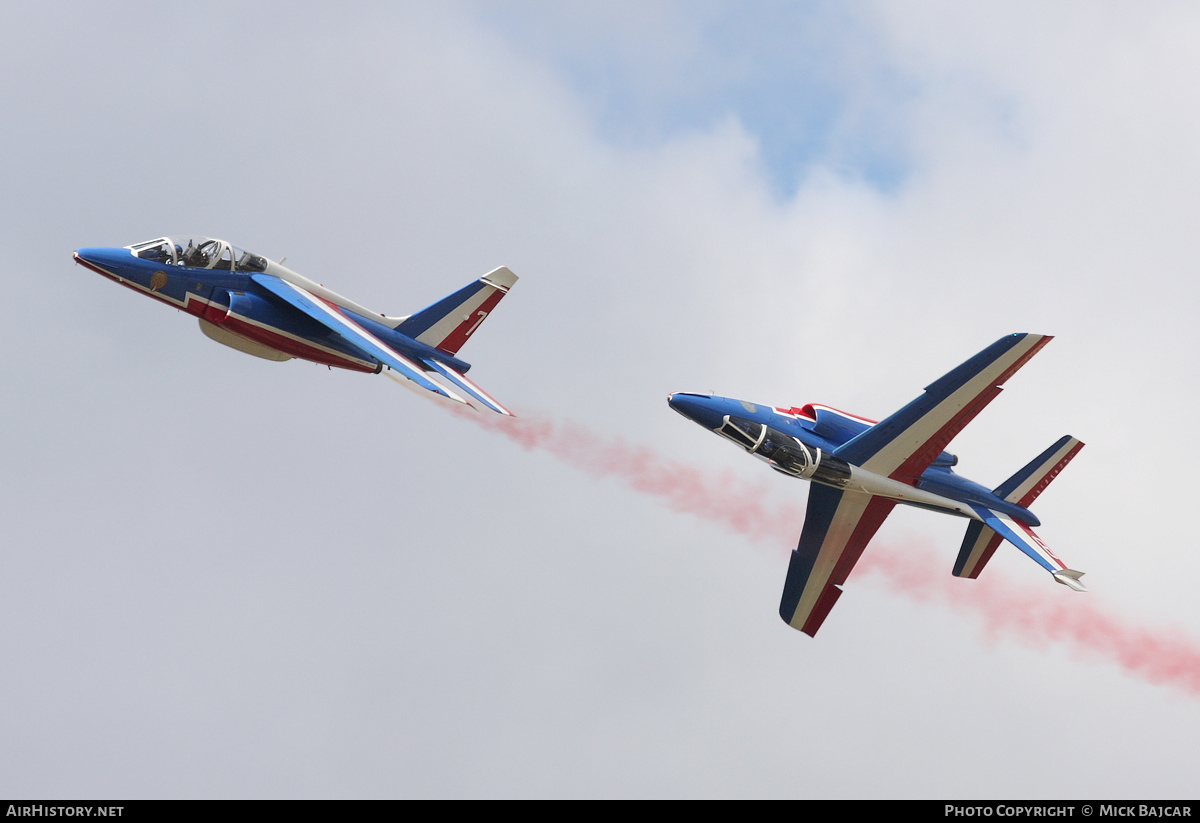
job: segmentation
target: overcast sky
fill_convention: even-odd
[[[1196,798],[1200,699],[1197,541],[1194,532],[1200,231],[1200,10],[1185,4],[1010,3],[69,3],[5,4],[0,69],[0,230],[8,292],[2,311],[0,640],[0,797],[845,797]],[[950,578],[963,521],[914,510],[894,513],[863,560],[897,558],[963,595],[922,596],[862,566],[815,640],[786,627],[776,612],[807,491],[668,410],[668,391],[708,391],[781,406],[820,402],[879,419],[1000,336],[1020,330],[1057,336],[953,444],[961,474],[993,487],[1064,433],[1088,445],[1036,505],[1043,538],[1092,589],[1076,595],[1006,545],[977,582]],[[209,234],[270,257],[381,313],[408,314],[501,264],[522,279],[462,353],[478,383],[520,415],[558,426],[555,449],[530,449],[373,376],[248,357],[203,338],[193,320],[70,264],[72,248],[132,243],[173,232]],[[1121,632],[1178,645],[1177,675],[1153,677],[1105,648]],[[673,481],[699,486],[771,523],[739,533],[718,507],[669,497]]]

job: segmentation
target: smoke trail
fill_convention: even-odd
[[[968,581],[950,576],[942,559],[923,547],[912,545],[899,547],[876,543],[864,554],[851,578],[881,579],[892,590],[922,602],[938,602],[981,619],[989,637],[1009,636],[1038,649],[1054,641],[1078,652],[1113,660],[1125,671],[1156,685],[1170,685],[1200,697],[1200,645],[1182,633],[1129,626],[1102,611],[1094,595],[1054,597],[1025,585],[1014,584],[991,569],[978,580]],[[610,442],[573,423],[557,424],[539,417],[514,419],[463,413],[464,417],[491,431],[501,433],[528,450],[541,449],[590,474],[621,478],[633,489],[659,497],[672,510],[716,522],[734,532],[790,550],[798,536],[804,514],[797,506],[764,507],[764,487],[741,483],[728,474],[716,475],[665,458],[644,447],[629,445],[620,440]]]
[[[527,450],[543,450],[592,475],[619,477],[635,490],[659,497],[672,510],[719,523],[734,532],[759,540],[771,540],[782,546],[795,541],[803,522],[804,510],[795,506],[784,506],[769,510],[761,503],[766,491],[765,486],[740,482],[728,473],[716,475],[667,459],[645,447],[627,444],[619,439],[610,442],[574,423],[557,424],[537,417],[505,418],[462,411],[461,416],[490,430],[503,434]]]
[[[855,575],[882,578],[891,589],[918,600],[944,603],[956,611],[974,613],[983,620],[986,632],[993,637],[1008,635],[1038,649],[1053,641],[1064,644],[1075,651],[1110,659],[1127,672],[1156,685],[1170,685],[1200,697],[1200,646],[1181,632],[1146,629],[1127,625],[1102,610],[1094,595],[1075,597],[1053,597],[1061,592],[1048,592],[1013,583],[990,569],[977,581],[964,581],[951,576],[930,550],[909,545],[901,549],[873,545],[856,566]]]

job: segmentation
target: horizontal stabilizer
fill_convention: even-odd
[[[1082,442],[1072,436],[1064,436],[1032,461],[994,490],[998,497],[1026,508],[1035,500],[1084,446]]]
[[[422,362],[427,367],[426,375],[430,377],[439,376],[455,388],[486,407],[490,410],[506,416],[514,416],[512,412],[503,406],[462,373],[445,364],[431,358],[423,358]]]
[[[995,496],[1027,509],[1082,448],[1084,444],[1072,436],[1064,436],[994,490]],[[993,554],[1003,537],[994,530],[981,522],[972,522],[968,528],[953,571],[955,576],[976,579]]]
[[[1003,539],[1000,535],[982,522],[972,520],[969,525],[953,570],[955,576],[972,579],[977,578]]]

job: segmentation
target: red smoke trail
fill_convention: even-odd
[[[1076,597],[1053,597],[1062,593],[1040,591],[1027,585],[1017,585],[988,569],[977,581],[963,581],[948,574],[930,550],[910,546],[903,549],[872,545],[855,568],[857,576],[882,577],[891,589],[923,602],[941,602],[956,610],[972,612],[981,617],[989,636],[1009,635],[1039,649],[1049,642],[1061,642],[1073,650],[1111,659],[1127,672],[1156,685],[1170,685],[1200,697],[1200,646],[1179,631],[1151,630],[1127,625],[1103,611],[1092,594]]]
[[[800,507],[788,506],[768,510],[762,505],[765,486],[741,483],[728,473],[715,476],[665,458],[644,447],[626,444],[620,439],[610,442],[574,423],[557,424],[537,417],[505,418],[462,411],[461,416],[490,430],[502,433],[528,450],[543,450],[592,475],[619,477],[635,490],[659,497],[673,510],[716,522],[737,533],[786,545],[797,538],[805,514]]]
[[[957,611],[980,616],[990,637],[1009,636],[1037,648],[1056,641],[1078,652],[1113,660],[1127,672],[1154,684],[1172,686],[1200,697],[1200,646],[1182,633],[1131,627],[1103,612],[1092,595],[1047,596],[1047,592],[1012,583],[991,569],[975,582],[950,576],[943,560],[924,548],[908,546],[901,549],[873,543],[856,566],[852,578],[880,578],[893,590],[922,602],[940,602]],[[742,484],[726,473],[717,476],[660,456],[648,448],[607,441],[573,423],[558,424],[537,417],[515,419],[464,413],[463,417],[506,436],[528,450],[541,449],[594,476],[617,476],[636,490],[660,497],[671,509],[718,523],[737,533],[791,549],[802,525],[803,512],[796,506],[782,506],[768,510],[761,502],[764,488]]]

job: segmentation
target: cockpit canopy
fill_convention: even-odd
[[[161,238],[128,246],[135,256],[164,265],[184,266],[193,268],[251,272],[264,272],[268,261],[263,257],[236,247],[222,240],[203,237],[178,236]]]

